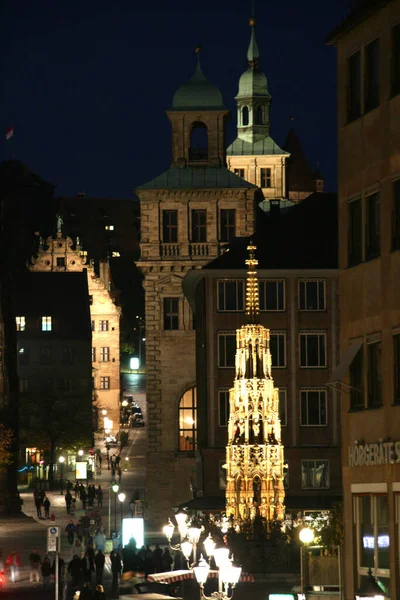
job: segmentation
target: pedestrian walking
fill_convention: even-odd
[[[80,494],[80,499],[82,503],[82,509],[85,510],[86,510],[87,498],[87,493],[84,487],[82,486],[81,485]]]
[[[100,452],[98,455],[98,459],[100,471],[101,471],[102,465],[102,456]]]
[[[98,550],[94,560],[96,576],[96,584],[101,584],[102,580],[105,562],[105,556],[102,550]]]
[[[99,484],[97,491],[96,490],[97,499],[97,503],[99,508],[103,507],[102,506],[103,496],[103,492],[100,485]]]
[[[120,467],[118,465],[117,469],[118,481],[119,484],[121,484],[122,472]]]
[[[97,585],[93,595],[93,600],[106,600],[106,598],[103,586],[100,584]]]
[[[80,557],[76,554],[74,554],[74,555],[68,566],[67,572],[71,575],[72,581],[73,586],[77,586],[80,582],[82,578],[81,561]]]
[[[41,559],[39,554],[36,549],[35,547],[30,554],[29,556],[30,568],[30,578],[29,578],[31,583],[36,582],[34,583],[39,583],[40,579],[39,571],[41,563]]]
[[[113,589],[116,589],[118,585],[120,576],[122,571],[122,564],[121,557],[118,551],[112,550],[110,554],[111,569],[112,575],[112,585]]]
[[[72,496],[70,492],[71,491],[67,491],[66,495],[65,493],[65,497],[66,509],[68,514],[71,512]]]
[[[84,578],[85,582],[91,583],[92,573],[93,571],[94,573],[94,565],[92,560],[90,556],[89,555],[88,551],[86,551],[84,556],[81,560],[81,568]]]
[[[51,504],[49,499],[45,494],[45,498],[43,504],[44,509],[45,513],[45,518],[48,519],[50,518],[50,508]]]
[[[6,565],[10,570],[10,578],[13,583],[15,582],[18,567],[20,567],[20,561],[19,554],[14,549],[8,556],[6,560]]]
[[[153,565],[156,573],[162,572],[162,556],[163,552],[158,543],[156,546],[153,552]]]
[[[144,564],[144,568],[146,579],[149,574],[150,574],[154,572],[153,559],[153,553],[149,545],[147,545],[146,548],[145,553]]]
[[[67,532],[68,540],[69,544],[72,546],[74,542],[75,526],[72,520],[70,520],[65,529],[66,534]]]
[[[84,534],[82,523],[80,519],[75,526],[75,534],[80,543],[80,545],[82,545],[83,539],[83,532]]]
[[[101,550],[103,553],[105,549],[106,538],[104,534],[99,530],[96,534],[94,538],[94,543],[97,549],[97,550]]]
[[[42,518],[41,508],[42,504],[40,495],[38,490],[36,489],[34,492],[34,501],[37,512],[37,516],[38,518]]]
[[[45,590],[50,589],[51,564],[48,555],[45,555],[42,565],[41,569],[43,580],[43,585]]]

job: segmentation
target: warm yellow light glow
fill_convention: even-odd
[[[65,462],[65,458],[64,456],[60,456],[59,459],[59,461],[61,464]]]
[[[309,527],[305,527],[301,529],[299,533],[299,537],[300,541],[304,544],[309,544],[313,542],[315,537],[314,531],[310,528]]]

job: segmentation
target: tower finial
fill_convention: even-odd
[[[247,249],[249,252],[249,258],[245,261],[248,268],[246,286],[246,315],[249,323],[254,324],[257,322],[259,313],[259,294],[257,274],[256,268],[258,264],[258,262],[255,257],[256,246],[253,243],[251,239]]]
[[[257,69],[258,67],[259,51],[255,35],[255,29],[256,21],[253,15],[249,18],[249,23],[252,29],[251,32],[251,37],[247,53],[248,65],[249,69]]]

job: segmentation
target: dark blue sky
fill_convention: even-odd
[[[246,54],[250,33],[248,20],[252,1],[234,0],[171,1],[101,0],[51,0],[3,2],[1,53],[5,58],[2,72],[0,160],[11,158],[12,153],[43,178],[55,184],[57,195],[74,195],[79,192],[102,197],[131,197],[133,188],[169,167],[171,154],[170,125],[163,111],[170,106],[175,90],[193,74],[196,59],[195,45],[203,44],[202,65],[205,75],[221,89],[226,106],[233,112],[228,128],[228,143],[234,138],[236,124],[235,97],[239,77],[246,68]],[[328,192],[336,189],[336,54],[334,48],[324,46],[324,37],[347,15],[349,0],[289,0],[273,2],[259,0],[256,4],[257,36],[261,57],[260,66],[267,76],[272,100],[272,135],[278,143],[283,144],[289,128],[291,114],[295,117],[294,125],[313,168],[319,160]],[[15,126],[14,149],[5,140],[4,133],[11,124]]]

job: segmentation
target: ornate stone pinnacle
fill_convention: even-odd
[[[249,323],[251,324],[256,323],[259,312],[259,295],[257,273],[256,269],[258,262],[255,258],[256,247],[251,241],[247,249],[249,252],[249,258],[245,261],[248,268],[246,286],[246,315]]]

